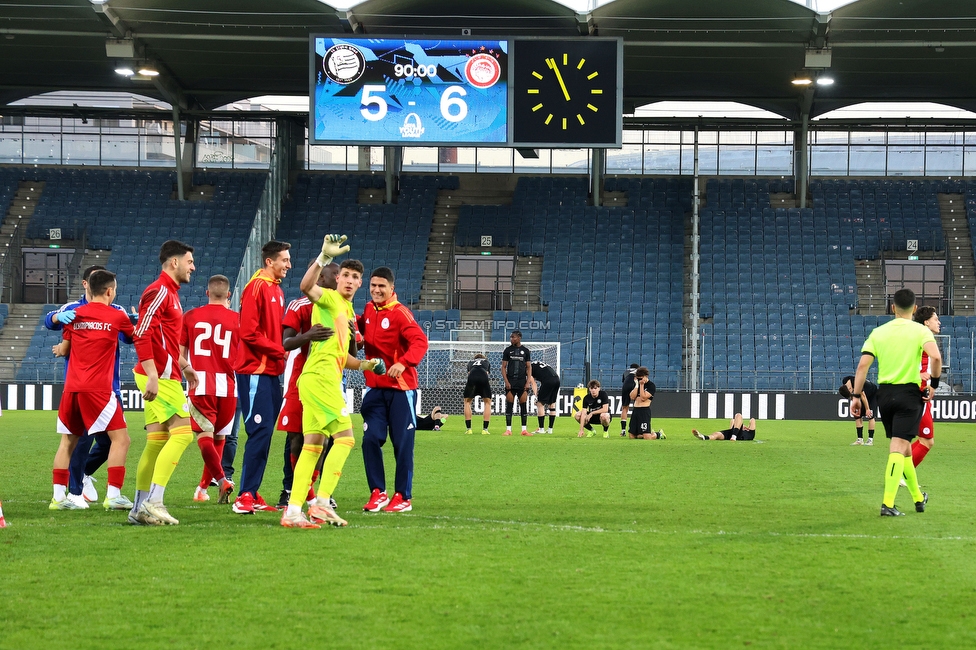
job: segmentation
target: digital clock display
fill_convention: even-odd
[[[431,40],[378,38],[374,39],[311,36],[310,139],[312,144],[351,143],[415,146],[449,145],[461,143],[506,144],[508,140],[508,40]]]

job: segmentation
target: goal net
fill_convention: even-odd
[[[510,344],[506,342],[472,341],[431,341],[426,356],[417,369],[422,402],[422,412],[427,413],[434,405],[439,405],[446,414],[457,415],[463,413],[463,391],[467,377],[467,364],[478,354],[482,354],[489,360],[493,396],[492,413],[504,413],[505,388],[501,373],[502,353]],[[532,361],[539,361],[551,365],[560,375],[560,342],[531,342],[522,343],[530,351]],[[481,398],[476,398],[473,403],[474,412],[482,412]],[[535,413],[534,399],[529,388],[530,415]]]

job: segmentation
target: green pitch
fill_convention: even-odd
[[[928,512],[916,515],[904,488],[896,501],[907,517],[879,518],[887,445],[852,447],[853,423],[759,422],[760,443],[698,442],[689,430],[712,431],[725,424],[715,421],[655,420],[669,434],[666,441],[620,440],[617,420],[610,439],[576,439],[574,422],[561,418],[553,436],[503,438],[503,417],[495,418],[492,436],[463,435],[463,419],[452,415],[446,431],[418,433],[413,513],[398,515],[361,513],[367,494],[359,450],[354,450],[335,496],[348,529],[282,530],[274,513],[235,516],[227,506],[191,502],[202,465],[197,447],[190,446],[167,491],[167,503],[182,525],[163,529],[125,526],[125,514],[94,509],[80,512],[49,512],[51,463],[57,443],[54,413],[7,412],[0,420],[0,495],[10,527],[0,532],[0,648],[17,648],[542,648],[959,648],[976,646],[976,526],[973,515],[974,433],[972,425],[937,424],[937,445],[919,469],[919,479],[930,498]],[[141,416],[129,415],[132,438],[125,492],[134,491],[135,466],[142,448]],[[276,437],[263,493],[271,501],[279,493],[281,437]],[[97,474],[100,495],[104,495],[104,469]]]

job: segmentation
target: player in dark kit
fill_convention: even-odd
[[[747,441],[754,440],[756,427],[755,419],[750,419],[748,427],[743,427],[743,417],[741,413],[736,413],[734,417],[730,422],[730,426],[728,429],[715,432],[709,435],[702,434],[696,429],[692,430],[693,435],[698,439],[707,441],[712,440]]]
[[[875,416],[878,410],[878,401],[877,397],[878,387],[870,381],[866,381],[860,399],[862,408],[860,412],[868,419],[868,432],[869,436],[867,440],[863,440],[863,417],[855,416],[857,439],[850,445],[855,446],[861,445],[872,446],[875,431],[876,421]],[[842,384],[838,391],[840,395],[848,399],[852,399],[852,391],[854,376],[845,376],[842,380]]]
[[[628,432],[631,439],[644,439],[648,440],[661,439],[666,439],[663,429],[656,432],[651,429],[651,403],[656,392],[656,386],[649,378],[649,370],[645,367],[639,367],[634,374],[636,384],[629,397],[634,403],[632,418]]]
[[[588,384],[588,394],[583,398],[581,410],[574,413],[574,417],[580,424],[578,437],[594,437],[594,433],[591,424],[593,420],[600,422],[604,429],[604,437],[609,438],[608,430],[612,415],[609,410],[609,396],[601,387],[600,381],[592,380]],[[588,431],[585,435],[584,428]]]
[[[531,375],[534,380],[539,382],[539,386],[536,391],[539,428],[534,432],[538,434],[548,433],[552,434],[557,411],[556,403],[558,399],[560,384],[559,376],[554,367],[540,361],[532,361],[531,366]],[[548,430],[544,429],[545,415],[548,410],[549,424]]]
[[[527,413],[526,409],[527,395],[527,385],[533,385],[530,350],[521,345],[521,330],[514,330],[510,337],[511,345],[504,350],[501,367],[506,389],[506,430],[503,435],[511,436],[511,425],[515,401],[517,397],[520,404],[520,412],[523,436],[532,436],[527,430]]]
[[[471,424],[472,418],[472,402],[475,397],[482,398],[484,406],[482,435],[490,435],[489,427],[491,408],[490,363],[484,355],[477,353],[467,366],[468,377],[463,391],[466,434],[472,434]]]
[[[627,423],[631,400],[630,395],[636,386],[635,374],[640,365],[634,363],[623,373],[621,395],[622,399],[621,408],[621,431],[620,436],[624,438],[627,434]]]

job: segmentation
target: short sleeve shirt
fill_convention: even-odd
[[[127,315],[115,308],[98,302],[91,302],[77,308],[75,321],[63,327],[63,338],[71,342],[71,362],[67,368],[64,392],[113,392],[113,382],[116,370],[116,357],[120,333],[132,337],[133,327]]]
[[[543,362],[531,362],[533,378],[541,382],[551,382],[557,380],[558,377],[553,367]]]
[[[609,396],[605,391],[601,390],[595,398],[588,391],[583,400],[582,407],[589,412],[595,411],[600,409],[605,405],[609,404]]]
[[[488,359],[472,359],[467,366],[468,377],[474,379],[485,379],[489,378],[490,366]]]
[[[922,348],[926,342],[935,342],[933,334],[926,326],[906,318],[896,318],[872,330],[862,348],[862,353],[872,354],[878,360],[878,384],[920,384],[919,369],[921,364]]]
[[[507,377],[510,383],[517,384],[524,384],[527,377],[527,364],[531,362],[530,351],[524,346],[514,346],[510,345],[504,350],[502,360],[508,362],[507,369]]]
[[[333,289],[324,289],[319,301],[313,303],[312,324],[318,324],[331,329],[336,333],[325,341],[314,341],[310,343],[309,354],[302,371],[302,376],[319,375],[341,382],[342,374],[348,353],[350,333],[349,320],[355,317],[352,304]]]

